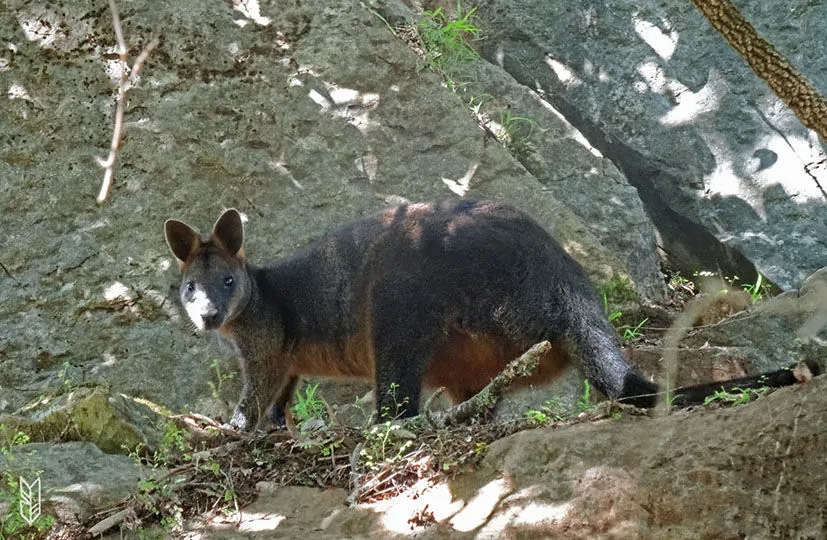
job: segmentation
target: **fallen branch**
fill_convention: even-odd
[[[143,64],[151,52],[159,43],[158,39],[153,39],[139,55],[130,70],[127,61],[127,49],[115,0],[109,0],[110,9],[112,13],[113,25],[116,35],[120,67],[120,80],[118,86],[118,91],[112,140],[110,146],[110,153],[106,159],[97,158],[98,164],[105,170],[104,179],[99,193],[97,197],[97,203],[104,203],[111,188],[115,159],[120,144],[125,104],[125,95],[127,90],[135,84]]]
[[[531,375],[539,363],[540,357],[547,353],[551,348],[551,344],[546,340],[533,346],[519,357],[508,364],[504,370],[500,373],[484,388],[478,393],[464,402],[444,411],[432,412],[427,410],[420,415],[406,420],[402,423],[403,427],[420,424],[424,419],[428,424],[437,429],[469,422],[472,419],[486,415],[495,407],[501,397],[509,388],[514,379]]]
[[[256,437],[252,434],[234,429],[226,424],[222,424],[206,416],[195,413],[171,415],[170,420],[175,423],[177,427],[188,431],[193,443],[204,441],[216,440],[219,434],[227,438],[235,440],[250,440]],[[205,428],[200,424],[206,424]]]
[[[101,535],[124,521],[127,517],[136,515],[136,505],[131,505],[97,522],[88,530],[88,534],[93,538]]]

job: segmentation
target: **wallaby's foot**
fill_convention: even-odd
[[[283,407],[278,406],[274,405],[268,412],[268,417],[277,429],[286,429],[287,426],[286,421],[286,415]]]

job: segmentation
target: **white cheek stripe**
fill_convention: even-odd
[[[186,304],[185,308],[188,315],[199,330],[203,330],[204,326],[203,315],[204,315],[213,309],[213,304],[203,290],[197,290]]]

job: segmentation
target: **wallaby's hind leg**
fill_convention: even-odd
[[[410,279],[386,280],[374,286],[371,319],[376,371],[376,394],[377,412],[380,419],[415,416],[418,412],[422,383],[427,366],[444,335],[443,308],[439,302],[431,299]]]
[[[275,401],[270,407],[268,411],[268,416],[272,423],[277,427],[282,428],[286,427],[286,411],[290,400],[294,394],[298,383],[298,377],[292,377]]]

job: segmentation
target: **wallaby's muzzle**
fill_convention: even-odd
[[[199,330],[205,330],[209,331],[216,330],[224,323],[224,317],[221,312],[210,299],[208,294],[204,290],[199,288],[192,292],[188,292],[186,288],[182,291],[181,298],[182,302],[188,315],[192,321]]]

